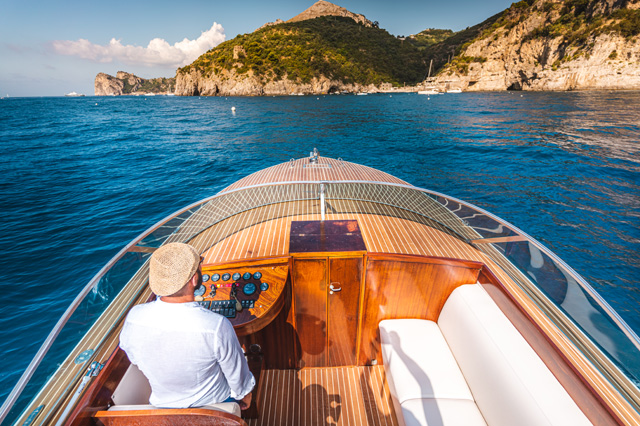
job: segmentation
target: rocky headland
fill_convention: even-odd
[[[175,90],[175,78],[164,78],[144,79],[133,74],[122,71],[118,71],[115,77],[104,73],[100,73],[96,76],[94,84],[94,95],[99,96],[143,95],[151,93],[154,94],[173,94]]]
[[[640,89],[640,2],[617,0],[579,1],[574,0],[560,1],[537,0],[515,3],[488,27],[483,29],[477,37],[462,46],[458,55],[441,69],[434,83],[439,87],[454,87],[469,91],[524,90],[543,91]]]

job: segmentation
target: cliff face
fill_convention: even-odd
[[[435,83],[440,86],[457,87],[467,91],[502,90],[559,90],[618,89],[640,89],[640,29],[636,23],[640,17],[640,2],[619,0],[578,1],[572,0],[554,2],[540,0],[528,3],[524,2],[516,3],[504,13],[501,19],[469,44],[465,45],[458,56],[440,72]]]
[[[166,78],[144,79],[133,74],[121,71],[118,71],[115,77],[104,73],[100,73],[96,76],[94,84],[94,95],[100,96],[140,95],[148,93],[161,94],[173,93],[175,85],[175,78]]]
[[[124,86],[124,82],[110,75],[104,73],[100,73],[95,77],[94,88],[94,94],[97,96],[115,96],[122,95],[122,91]]]
[[[334,81],[322,76],[318,78],[313,78],[308,84],[290,80],[287,76],[276,81],[262,82],[261,79],[252,74],[237,74],[235,70],[225,71],[220,75],[205,79],[197,70],[193,69],[186,73],[178,73],[176,80],[176,95],[187,96],[271,96],[305,94],[322,94],[346,91],[350,92],[373,91],[378,90],[374,85],[346,84],[340,81]]]

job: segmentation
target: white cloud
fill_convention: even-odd
[[[200,37],[194,40],[185,39],[172,45],[160,38],[153,38],[146,47],[131,45],[123,45],[120,40],[114,38],[106,45],[95,44],[85,39],[80,39],[76,41],[58,40],[52,42],[54,51],[63,55],[76,56],[98,62],[106,63],[117,60],[127,64],[138,65],[179,67],[190,64],[199,56],[208,50],[216,46],[225,40],[224,28],[219,24],[214,22],[210,29],[201,33]]]

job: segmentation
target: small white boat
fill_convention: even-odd
[[[458,88],[453,88],[455,89],[450,89],[446,92],[449,93],[462,93],[462,89]]]
[[[418,94],[423,95],[435,95],[441,93],[434,89],[425,89],[427,90],[422,90],[417,92]]]
[[[86,95],[82,94],[81,94],[74,91],[71,92],[66,94],[65,96],[68,97],[82,97]]]

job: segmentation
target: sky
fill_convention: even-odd
[[[267,22],[290,19],[312,5],[316,0],[279,0],[271,2],[260,0],[221,1],[217,0],[137,0],[121,2],[86,0],[0,0],[0,96],[60,96],[73,91],[93,96],[95,76],[101,72],[114,75],[120,70],[130,72],[144,78],[173,77],[177,68],[189,64],[201,54],[222,42],[238,35],[251,32]],[[513,0],[397,0],[393,1],[363,0],[337,0],[332,2],[378,23],[380,27],[397,36],[415,34],[427,28],[442,28],[457,31],[476,24],[509,7]]]

